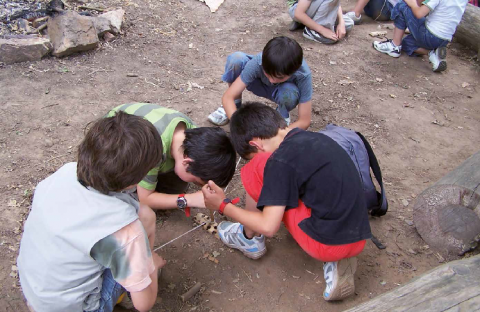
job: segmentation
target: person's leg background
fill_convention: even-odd
[[[414,15],[410,7],[403,1],[401,1],[393,8],[391,16],[394,21],[395,26],[394,35],[394,42],[396,45],[400,38],[403,52],[404,51],[410,56],[415,56],[419,54],[426,54],[427,51],[422,49],[432,50],[442,46],[446,46],[448,42],[432,35],[427,29],[425,24],[426,18],[417,19]],[[402,39],[404,32],[407,27],[409,28],[411,34]]]
[[[389,21],[390,19],[392,6],[388,0],[370,0],[365,6],[363,10],[364,10],[365,15],[369,16],[371,18],[376,21]]]

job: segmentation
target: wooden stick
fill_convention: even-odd
[[[197,282],[194,286],[190,288],[187,292],[180,296],[182,300],[183,303],[195,295],[200,289],[202,285],[200,282]]]
[[[106,10],[104,9],[95,7],[83,6],[78,6],[79,9],[83,9],[92,10],[96,11],[103,12]]]

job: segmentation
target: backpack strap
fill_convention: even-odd
[[[378,194],[379,198],[379,202],[381,203],[378,207],[371,210],[371,216],[381,216],[385,215],[388,209],[388,203],[387,201],[380,168],[378,161],[374,153],[372,148],[369,143],[361,133],[357,132],[355,133],[360,137],[364,144],[367,151],[369,157],[370,167],[371,167],[375,177],[381,188],[381,193]]]

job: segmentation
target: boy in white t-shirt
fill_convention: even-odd
[[[468,0],[424,0],[419,7],[416,0],[406,0],[400,2],[393,8],[391,17],[395,24],[393,39],[382,42],[376,41],[373,43],[373,47],[380,52],[387,54],[393,57],[399,57],[403,49],[409,55],[428,55],[434,72],[444,71],[447,67],[446,60],[446,45],[451,41],[456,29],[461,20],[467,4]],[[407,26],[412,34],[403,38]]]

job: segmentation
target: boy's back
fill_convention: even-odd
[[[466,7],[468,0],[427,0],[422,3],[430,9],[430,12],[426,19],[426,26],[433,34],[442,39],[451,41],[457,27],[460,22]]]
[[[111,193],[112,196],[102,194],[92,189],[88,189],[80,184],[77,179],[77,163],[68,163],[42,182],[36,188],[32,209],[26,222],[18,260],[19,272],[22,289],[30,305],[37,311],[80,311],[97,308],[93,306],[88,306],[88,295],[98,296],[102,285],[101,275],[103,271],[102,266],[90,257],[90,251],[95,243],[139,218],[136,211],[139,204],[125,193]]]
[[[312,216],[299,224],[301,229],[312,238],[324,244],[333,245],[346,244],[369,238],[370,230],[367,211],[362,186],[356,169],[352,161],[342,148],[330,138],[321,134],[294,129],[289,132],[277,150],[272,154],[265,167],[263,188],[257,204],[259,208],[271,205],[285,205],[287,210],[298,207],[298,199],[302,200],[307,207],[312,209]]]

